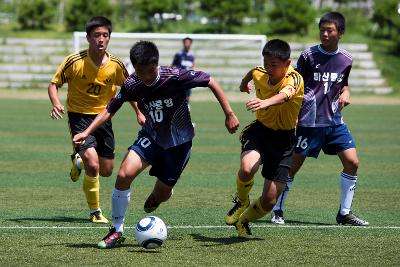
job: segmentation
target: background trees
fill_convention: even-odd
[[[383,38],[391,40],[395,51],[400,51],[400,5],[398,0],[371,0],[367,1],[349,0],[324,1],[318,0],[244,0],[240,1],[220,0],[100,0],[93,1],[80,0],[0,0],[0,23],[6,23],[11,17],[21,31],[34,29],[45,30],[52,26],[69,31],[83,31],[88,18],[95,15],[103,15],[111,18],[117,31],[158,32],[181,32],[252,33],[273,35],[293,33],[299,36],[307,35],[309,26],[314,26],[319,15],[329,10],[339,10],[345,13],[349,27],[353,29],[353,33],[368,33],[377,38]],[[364,11],[360,11],[360,7],[372,3]],[[331,6],[325,6],[329,2]]]
[[[57,1],[51,0],[20,0],[17,10],[18,17],[17,18],[20,25],[22,29],[38,29],[42,30],[47,29],[52,22],[56,14],[54,11],[56,4],[57,6]]]
[[[289,33],[308,34],[308,27],[315,17],[316,13],[313,7],[309,1],[299,0],[283,1],[279,0],[274,0],[273,3],[274,3],[273,8],[269,13],[271,32],[276,33]]]
[[[400,2],[397,0],[388,0],[382,1],[378,0],[374,0],[374,12],[371,20],[377,24],[373,29],[373,32],[376,37],[381,38],[381,37],[393,40],[394,51],[400,52]]]
[[[105,16],[110,18],[113,16],[114,8],[108,0],[98,0],[94,1],[80,0],[71,0],[66,2],[65,13],[65,24],[67,31],[85,31],[85,25],[88,19],[93,16]]]

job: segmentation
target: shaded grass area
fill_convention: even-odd
[[[0,258],[3,262],[4,255],[20,254],[18,261],[13,263],[23,262],[27,265],[71,265],[99,265],[114,266],[124,264],[147,266],[153,265],[172,266],[182,265],[187,266],[225,266],[230,265],[241,266],[290,265],[339,266],[347,264],[355,266],[397,266],[400,260],[396,258],[399,230],[372,231],[347,228],[343,229],[319,230],[272,228],[274,229],[255,229],[254,234],[258,236],[245,240],[234,237],[229,231],[214,230],[188,230],[182,229],[169,231],[169,239],[163,248],[159,250],[146,250],[131,242],[126,242],[121,246],[112,250],[98,250],[95,246],[98,236],[103,234],[104,230],[91,229],[83,230],[54,230],[45,232],[41,230],[24,230],[20,232],[13,230],[5,230],[2,234],[3,241],[13,243],[23,243],[24,246],[3,247]]]
[[[339,174],[341,169],[338,158],[321,155],[318,160],[308,159],[297,177],[287,202],[286,219],[289,226],[300,226],[306,228],[269,227],[269,215],[253,224],[253,237],[248,240],[237,239],[235,228],[199,229],[188,229],[170,228],[166,246],[159,250],[149,251],[138,247],[131,237],[133,228],[126,229],[127,241],[119,248],[103,251],[96,249],[96,243],[107,233],[107,227],[93,228],[87,221],[88,213],[81,187],[81,181],[73,184],[69,179],[69,155],[71,148],[66,120],[52,121],[48,115],[50,106],[46,100],[24,100],[0,99],[2,110],[0,114],[0,227],[89,227],[82,229],[1,229],[0,261],[4,266],[29,265],[53,266],[58,265],[103,265],[110,266],[126,264],[147,266],[157,264],[165,266],[244,265],[313,265],[322,266],[343,265],[396,266],[400,264],[397,248],[400,240],[400,228],[384,228],[394,226],[400,227],[398,208],[400,204],[399,193],[400,187],[399,174],[400,126],[399,107],[378,105],[371,106],[357,105],[345,109],[345,118],[356,141],[361,162],[356,197],[353,204],[354,211],[369,221],[372,227],[363,229],[347,227],[328,228],[335,224],[335,217],[339,204]],[[170,201],[164,204],[153,214],[161,217],[169,226],[204,225],[224,226],[223,216],[231,207],[230,197],[235,191],[235,177],[239,164],[240,147],[237,134],[229,135],[224,126],[224,117],[218,104],[214,102],[192,102],[192,115],[196,128],[192,157]],[[111,218],[110,197],[118,168],[126,149],[136,137],[136,119],[130,107],[126,104],[113,120],[117,143],[116,152],[116,167],[112,177],[101,179],[101,201],[105,215]],[[131,227],[145,214],[142,209],[144,201],[152,189],[155,180],[145,172],[134,181],[132,188],[132,200],[126,217],[126,226]],[[243,104],[236,102],[233,106],[241,122],[241,129],[252,120],[254,115],[245,111]],[[250,197],[254,199],[260,194],[263,180],[258,174],[255,185]]]

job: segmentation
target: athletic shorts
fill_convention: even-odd
[[[289,170],[292,162],[292,158],[295,135],[295,130],[274,130],[267,127],[257,120],[256,120],[249,125],[245,127],[240,136],[240,140],[242,144],[242,153],[251,150],[255,150],[259,152],[261,156],[262,166],[262,176],[269,180],[286,183]]]
[[[295,153],[303,155],[308,157],[312,157],[317,158],[321,150],[322,149],[325,154],[330,155],[335,155],[339,152],[352,148],[355,148],[356,146],[355,142],[350,132],[345,124],[332,126],[324,127],[304,127],[298,126],[296,132],[296,136]]]
[[[113,133],[111,120],[109,120],[101,126],[94,132],[86,138],[84,143],[74,146],[75,153],[78,153],[91,147],[95,148],[99,156],[110,159],[114,159],[115,155],[114,153],[115,147],[114,133]],[[68,120],[70,131],[72,137],[77,134],[82,132],[89,126],[96,116],[97,115],[82,114],[78,113],[68,112]]]
[[[173,147],[165,149],[160,146],[143,130],[139,131],[137,140],[128,148],[134,151],[148,163],[152,166],[150,170],[150,175],[156,177],[167,185],[174,186],[177,182],[186,166],[191,154],[192,141]]]

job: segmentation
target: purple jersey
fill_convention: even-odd
[[[298,61],[296,70],[303,76],[304,82],[304,98],[300,112],[299,117],[298,125],[305,127],[322,127],[343,124],[343,119],[339,105],[339,97],[342,88],[348,85],[348,79],[352,64],[352,57],[347,51],[340,48],[336,51],[331,53],[324,51],[318,44],[303,51]]]
[[[207,73],[200,71],[187,70],[167,67],[159,67],[158,77],[152,85],[147,86],[133,73],[126,79],[116,97],[111,100],[106,109],[111,113],[115,113],[122,105],[126,101],[136,101],[140,110],[146,117],[146,121],[143,128],[156,142],[159,145],[165,149],[182,144],[191,140],[194,136],[194,131],[190,115],[186,98],[186,90],[196,87],[206,87],[210,81],[210,77]]]

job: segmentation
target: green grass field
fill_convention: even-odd
[[[158,250],[146,250],[138,246],[132,238],[134,224],[145,214],[141,208],[152,187],[155,179],[144,172],[133,184],[131,201],[126,220],[127,241],[120,247],[110,250],[98,250],[95,245],[107,232],[107,226],[94,225],[87,222],[88,214],[80,182],[72,183],[69,179],[69,156],[71,149],[66,119],[59,121],[52,121],[49,116],[50,104],[45,100],[24,100],[0,99],[1,112],[0,117],[0,266],[56,266],[60,265],[91,266],[114,266],[127,264],[133,266],[263,266],[272,265],[291,266],[295,265],[318,266],[400,266],[399,246],[400,242],[400,142],[400,107],[396,105],[352,105],[345,112],[345,118],[357,142],[359,155],[361,162],[356,195],[352,210],[370,222],[370,228],[336,227],[335,217],[339,204],[339,181],[340,163],[338,158],[321,155],[318,160],[309,159],[297,177],[287,203],[286,218],[287,224],[280,228],[269,223],[269,215],[253,224],[253,237],[245,240],[236,238],[236,232],[233,227],[224,227],[223,215],[232,207],[231,196],[235,191],[235,175],[239,166],[239,151],[238,133],[230,136],[224,128],[223,114],[216,102],[193,102],[192,109],[196,130],[192,157],[170,201],[164,204],[153,214],[162,218],[169,227],[168,239],[163,248]],[[116,166],[112,178],[101,178],[101,193],[102,207],[107,217],[111,218],[111,192],[119,165],[126,149],[136,137],[137,129],[135,117],[126,104],[113,120],[117,143],[116,156]],[[241,122],[241,129],[253,119],[253,114],[246,112],[241,102],[232,104]],[[252,199],[260,194],[263,178],[259,174],[251,195]]]

